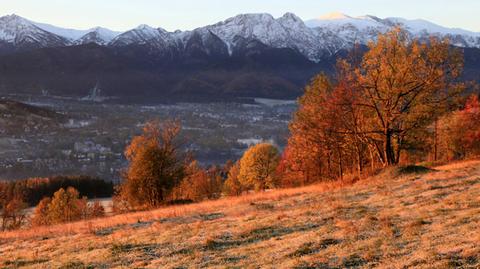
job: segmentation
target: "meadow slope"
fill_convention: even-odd
[[[408,267],[429,268],[480,268],[480,161],[466,161],[437,167],[431,172],[397,175],[386,173],[345,186],[334,183],[248,195],[197,204],[170,207],[147,212],[132,213],[83,222],[0,234],[0,268],[198,268],[202,267],[225,268],[337,268],[355,267],[402,268]]]

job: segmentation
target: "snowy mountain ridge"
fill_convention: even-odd
[[[104,28],[98,27],[86,30],[80,30],[63,28],[48,24],[34,22],[14,14],[0,17],[0,42],[2,41],[10,44],[14,46],[23,46],[35,48],[48,47],[65,46],[88,43],[86,41],[94,42],[100,45],[106,45],[116,36],[121,33]]]
[[[413,38],[425,39],[432,35],[450,39],[453,45],[464,47],[473,47],[480,48],[480,33],[473,32],[455,28],[448,28],[423,20],[409,20],[401,18],[380,18],[369,15],[358,17],[354,17],[339,13],[333,13],[325,15],[316,19],[304,21],[292,13],[287,13],[278,19],[267,13],[258,14],[241,14],[218,23],[202,27],[189,31],[181,31],[169,32],[163,29],[142,25],[122,33],[99,27],[86,30],[67,29],[47,24],[34,22],[16,15],[11,15],[0,17],[0,42],[16,48],[36,48],[77,45],[91,43],[95,43],[102,46],[120,47],[137,46],[148,46],[152,50],[156,50],[160,53],[170,54],[174,53],[179,54],[185,53],[187,49],[199,50],[209,55],[226,53],[231,55],[244,46],[251,46],[252,42],[260,43],[270,48],[287,48],[299,52],[311,61],[318,62],[325,56],[333,55],[340,50],[351,48],[355,43],[366,44],[370,41],[375,39],[379,33],[383,33],[396,26],[400,26],[410,33]]]

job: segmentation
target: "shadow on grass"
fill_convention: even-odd
[[[268,226],[255,229],[249,231],[245,233],[239,235],[235,237],[229,236],[224,236],[219,238],[207,240],[204,249],[207,250],[218,250],[238,247],[239,246],[250,244],[286,235],[297,232],[302,232],[312,230],[321,226],[317,224],[306,224],[292,227],[288,227]]]
[[[5,261],[3,265],[6,267],[0,267],[3,268],[16,268],[38,264],[44,263],[49,261],[46,259],[36,259],[32,260],[16,259],[17,260]]]
[[[324,249],[328,248],[329,246],[336,245],[342,242],[341,241],[341,240],[329,238],[330,239],[325,239],[320,242],[310,242],[306,243],[301,246],[295,251],[289,255],[287,256],[294,257],[300,257],[317,253],[321,250]]]

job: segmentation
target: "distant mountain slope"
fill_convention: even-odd
[[[23,103],[6,99],[0,99],[0,134],[6,134],[11,135],[20,133],[25,134],[29,132],[34,132],[38,133],[51,131],[51,127],[57,126],[65,121],[66,117],[49,109]]]
[[[19,49],[33,49],[49,47],[56,47],[68,45],[68,41],[66,38],[44,30],[38,27],[27,20],[15,15],[0,17],[0,51],[5,50],[10,48],[13,51]]]
[[[187,31],[170,32],[165,29],[142,25],[122,33],[99,27],[88,30],[67,29],[34,22],[16,15],[0,17],[0,93],[40,94],[46,91],[54,95],[81,97],[87,96],[94,85],[101,85],[102,93],[110,97],[132,100],[164,101],[177,99],[202,101],[229,100],[246,97],[295,98],[300,95],[304,86],[313,75],[321,71],[331,72],[338,56],[343,55],[357,43],[363,46],[384,32],[398,25],[402,26],[414,37],[425,39],[431,35],[450,38],[455,45],[466,50],[466,77],[478,80],[480,65],[476,60],[480,50],[480,35],[469,31],[445,28],[425,21],[394,18],[381,19],[373,16],[352,17],[342,14],[331,14],[315,20],[304,22],[294,14],[288,13],[279,18],[275,18],[269,14],[242,14],[214,24]]]
[[[442,38],[449,38],[454,46],[465,47],[471,47],[480,48],[480,33],[465,30],[456,28],[449,28],[438,25],[425,20],[418,19],[416,20],[409,20],[401,18],[387,18],[383,19],[369,15],[357,17],[353,17],[339,13],[332,13],[319,18],[306,21],[305,23],[310,27],[326,33],[336,33],[348,46],[355,42],[366,44],[369,40],[373,40],[378,34],[385,32],[396,26],[401,27],[410,33],[413,38],[425,39],[432,35]]]
[[[96,27],[89,30],[85,31],[86,33],[82,36],[74,41],[74,44],[82,44],[95,43],[101,45],[106,45],[112,41],[115,37],[119,35],[119,32],[117,32],[104,28],[100,27]]]
[[[46,92],[50,95],[71,96],[80,98],[88,95],[97,82],[106,96],[139,101],[161,102],[173,100],[205,101],[222,100],[232,100],[237,97],[295,98],[301,94],[304,83],[313,75],[322,69],[328,69],[334,62],[334,58],[320,64],[314,64],[297,52],[287,49],[274,49],[262,46],[246,48],[240,53],[228,58],[207,56],[192,40],[189,54],[184,57],[172,58],[168,56],[152,54],[150,48],[138,46],[113,48],[104,47],[93,44],[58,48],[47,48],[0,56],[0,93],[31,94],[40,95]]]
[[[37,117],[45,119],[59,119],[63,118],[63,116],[51,110],[27,104],[16,101],[5,99],[0,99],[0,111],[3,115],[8,114],[19,116],[30,116]]]

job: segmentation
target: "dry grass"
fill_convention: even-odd
[[[51,227],[0,234],[0,268],[197,268],[201,267],[232,268],[333,268],[356,267],[404,268],[408,267],[431,268],[480,268],[480,161],[470,161],[435,167],[435,172],[423,174],[410,174],[393,178],[383,174],[373,178],[362,180],[351,186],[339,183],[323,184],[301,188],[281,190],[189,205],[175,206],[152,211],[127,214],[89,221]]]

